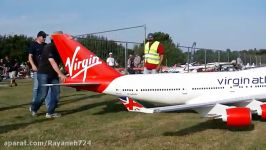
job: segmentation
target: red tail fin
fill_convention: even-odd
[[[98,86],[100,87],[96,87],[93,89],[88,89],[98,92],[102,92],[106,87],[109,83],[111,81],[119,76],[121,76],[121,74],[112,68],[107,65],[107,64],[94,54],[86,48],[83,45],[71,38],[71,36],[64,34],[54,34],[52,36],[61,58],[65,66],[65,68],[68,72],[71,78],[71,80],[66,82],[97,82],[102,83]]]

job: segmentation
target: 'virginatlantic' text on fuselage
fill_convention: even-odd
[[[217,79],[217,80],[220,85],[230,85],[237,86],[241,85],[254,84],[266,84],[266,76],[262,77],[258,77],[250,78],[245,77],[235,78],[228,78],[226,77],[221,79]]]
[[[75,50],[74,54],[73,54],[72,58],[70,58],[68,57],[66,61],[65,67],[68,67],[69,71],[69,74],[71,78],[75,78],[81,74],[82,72],[83,74],[83,82],[85,81],[87,74],[87,70],[92,67],[99,64],[103,64],[102,63],[97,56],[90,55],[89,58],[84,59],[80,60],[79,59],[77,56],[78,53],[80,49],[80,46],[78,46]],[[74,74],[72,73],[78,70],[78,72]]]

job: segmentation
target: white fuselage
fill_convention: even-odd
[[[257,99],[266,98],[266,68],[256,68],[254,69],[241,71],[231,72],[219,72],[197,73],[171,74],[126,75],[117,78],[112,81],[109,85],[103,92],[104,93],[120,96],[126,96],[137,99],[155,103],[170,104],[179,104],[200,103],[217,101],[218,100],[229,99],[233,100],[242,96],[246,98]],[[196,101],[200,97],[201,102]]]

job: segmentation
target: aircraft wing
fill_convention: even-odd
[[[155,112],[164,112],[179,111],[193,109],[191,110],[198,109],[202,109],[212,107],[216,105],[217,104],[234,104],[239,102],[243,103],[241,102],[249,102],[253,100],[251,99],[247,99],[245,100],[236,100],[228,102],[226,99],[226,101],[214,102],[203,103],[191,104],[187,104],[175,105],[159,107],[150,108],[148,109],[152,109]]]
[[[41,86],[89,86],[94,85],[98,85],[101,83],[95,82],[88,82],[84,83],[66,83],[52,84],[44,84]]]
[[[266,119],[266,103],[259,101],[255,100],[255,98],[262,98],[262,95],[244,96],[236,96],[232,93],[231,97],[225,95],[225,97],[209,96],[201,96],[194,99],[185,104],[159,107],[150,108],[146,108],[142,105],[132,99],[128,98],[126,99],[120,98],[120,100],[129,111],[133,112],[152,113],[176,111],[187,110],[194,110],[201,114],[204,118],[205,117],[216,119],[222,119],[225,123],[226,121],[228,126],[245,126],[250,125],[252,120],[251,113],[255,113],[259,115],[262,119]],[[203,104],[198,102],[205,101]],[[206,103],[206,98],[208,100]]]
[[[207,108],[215,106],[217,104],[224,104],[222,105],[232,104],[235,106],[243,106],[247,105],[252,101],[256,99],[264,99],[265,97],[263,93],[256,93],[252,95],[251,95],[248,93],[237,93],[231,92],[233,93],[224,94],[220,96],[215,95],[205,95],[192,99],[186,103],[184,104],[179,105],[165,106],[161,107],[149,108],[154,110],[154,112],[163,112],[176,111],[192,109],[194,110]],[[199,103],[202,102],[204,103]]]

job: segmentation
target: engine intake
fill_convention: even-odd
[[[252,121],[251,112],[249,108],[242,107],[238,107],[236,108],[230,108],[226,109],[227,117],[227,126],[247,126],[251,125],[251,119]],[[265,107],[265,112],[266,110],[266,105],[262,107]],[[266,116],[266,111],[265,113],[265,118]]]

